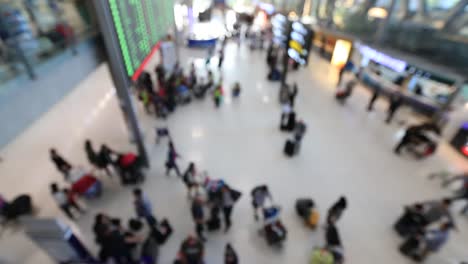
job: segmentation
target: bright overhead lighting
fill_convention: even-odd
[[[369,17],[376,18],[385,19],[388,15],[388,13],[386,9],[379,7],[374,7],[370,9],[369,8],[368,15]]]

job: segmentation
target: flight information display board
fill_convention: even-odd
[[[129,76],[133,77],[140,72],[139,70],[143,63],[152,52],[160,40],[164,38],[173,27],[174,23],[173,0],[108,0],[111,11],[113,20],[126,70]]]

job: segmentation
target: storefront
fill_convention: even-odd
[[[460,83],[456,76],[446,71],[436,70],[428,65],[423,65],[391,56],[372,47],[362,44],[356,44],[356,53],[353,57],[353,62],[361,68],[361,73],[360,78],[369,88],[381,90],[382,94],[387,95],[397,92],[403,95],[405,103],[411,107],[417,112],[431,118],[436,118],[439,113],[444,111],[449,107],[457,93]]]
[[[11,0],[5,0],[0,3],[0,83],[9,79],[13,78],[17,75],[25,72],[33,75],[36,66],[69,49],[75,52],[74,48],[81,42],[96,34],[91,15],[88,11],[87,1],[69,0],[27,0],[23,1]]]
[[[338,34],[326,31],[318,27],[314,28],[314,33],[312,45],[312,50],[315,50],[319,55],[328,60],[329,60],[332,65],[339,67],[343,67],[346,63],[351,55],[353,51],[353,43],[352,39],[343,35]]]

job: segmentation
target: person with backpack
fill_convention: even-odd
[[[69,162],[66,161],[62,156],[57,153],[56,149],[52,148],[51,150],[50,148],[50,157],[52,161],[55,165],[58,170],[63,174],[65,178],[67,178],[69,173],[72,168],[72,167]]]
[[[171,170],[175,170],[177,175],[177,176],[181,177],[182,176],[179,168],[177,164],[176,159],[180,157],[178,153],[176,152],[175,147],[172,141],[173,140],[170,140],[168,146],[167,160],[165,166],[166,164],[166,174],[168,177]]]

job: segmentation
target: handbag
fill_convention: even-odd
[[[159,225],[154,227],[153,234],[154,237],[158,243],[160,245],[164,244],[171,235],[173,233],[173,229],[171,225],[167,219],[163,219]]]

